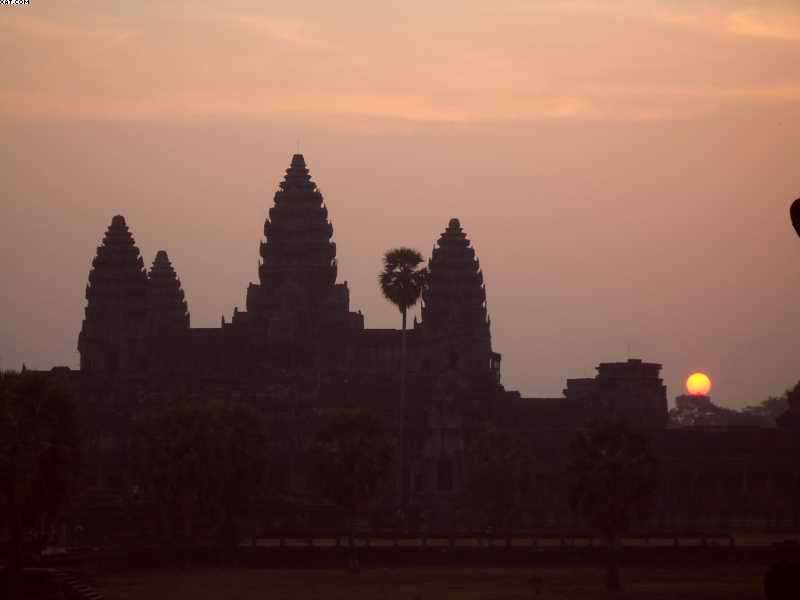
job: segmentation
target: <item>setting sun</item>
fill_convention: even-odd
[[[691,395],[708,395],[711,388],[711,380],[705,373],[695,372],[688,377],[686,381],[686,386],[687,392]]]

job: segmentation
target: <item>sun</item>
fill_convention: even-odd
[[[706,396],[709,394],[711,387],[711,380],[706,374],[699,372],[694,372],[686,379],[686,389],[689,395],[698,396]]]

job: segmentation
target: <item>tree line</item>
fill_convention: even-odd
[[[179,400],[137,416],[130,441],[130,492],[142,510],[161,543],[181,552],[185,566],[192,566],[194,548],[201,542],[214,544],[235,556],[238,545],[248,532],[241,525],[257,517],[270,491],[271,470],[270,441],[262,414],[250,406],[215,400]],[[80,486],[81,446],[74,418],[74,404],[65,388],[41,373],[0,373],[0,470],[4,484],[0,495],[6,551],[6,581],[18,576],[26,553],[34,554],[56,539],[59,524]],[[380,421],[368,412],[355,410],[330,413],[314,436],[308,449],[311,490],[337,509],[348,525],[351,566],[358,566],[353,537],[359,520],[375,508],[380,489],[389,489],[399,453]],[[569,470],[573,508],[607,538],[611,547],[639,508],[644,507],[655,489],[655,465],[646,440],[620,423],[580,433],[572,446]],[[533,462],[521,438],[489,430],[472,441],[465,457],[467,479],[462,502],[483,524],[500,529],[510,528],[533,481]]]

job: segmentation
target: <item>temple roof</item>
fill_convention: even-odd
[[[466,239],[466,234],[464,233],[458,218],[451,218],[445,231],[442,235],[442,238],[457,239]]]
[[[483,276],[474,250],[461,226],[459,219],[452,217],[433,250],[429,264],[430,277],[427,288],[423,293],[424,304],[422,314],[423,325],[434,327],[449,326],[462,327],[482,326],[487,324]]]
[[[284,191],[299,190],[301,191],[312,192],[318,191],[316,185],[312,180],[304,158],[302,154],[294,154],[290,166],[286,171],[284,179],[279,185],[280,189]]]
[[[158,250],[149,274],[151,281],[163,281],[176,282],[180,285],[177,279],[176,273],[169,259],[167,252],[163,250]]]
[[[280,309],[304,307],[309,309],[314,305],[325,302],[334,291],[337,272],[336,257],[336,245],[332,241],[333,227],[328,218],[327,208],[323,204],[323,197],[310,175],[303,154],[294,154],[284,179],[274,195],[274,204],[269,210],[269,216],[264,225],[265,241],[259,246],[262,263],[259,267],[259,285],[248,288],[247,311],[262,316]]]
[[[85,309],[85,317],[79,338],[79,348],[83,355],[93,340],[110,339],[118,339],[120,332],[134,332],[138,330],[145,318],[147,307],[147,292],[148,282],[142,258],[123,216],[116,214],[107,230],[102,243],[98,248],[89,273],[89,282],[86,288],[87,305]]]
[[[123,288],[131,286],[140,287],[143,292],[146,279],[143,260],[123,216],[116,214],[107,230],[101,246],[97,248],[97,254],[92,263],[92,269],[89,275],[90,288],[97,290],[101,288],[115,288],[121,295]],[[101,291],[110,291],[106,289]]]
[[[161,250],[157,252],[149,274],[148,303],[148,325],[151,331],[176,328],[189,328],[188,306],[180,282],[165,250]]]

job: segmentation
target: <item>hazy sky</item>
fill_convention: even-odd
[[[0,358],[3,368],[75,366],[89,264],[113,214],[124,213],[149,267],[157,249],[167,249],[186,289],[194,326],[213,326],[243,303],[247,283],[257,279],[258,245],[273,193],[299,143],[330,208],[342,279],[350,283],[353,308],[364,310],[368,327],[399,326],[399,314],[380,297],[375,280],[383,250],[401,244],[419,247],[426,256],[450,217],[458,217],[476,247],[485,273],[495,349],[503,354],[503,382],[526,395],[559,395],[567,377],[592,376],[596,363],[634,356],[663,363],[670,399],[693,369],[711,374],[715,402],[738,407],[781,392],[800,379],[800,244],[788,222],[788,206],[800,193],[800,3],[674,0],[341,1],[105,1],[32,0],[29,6],[0,6]]]

